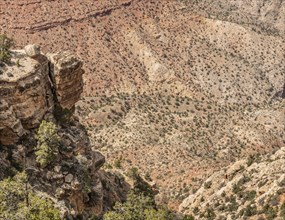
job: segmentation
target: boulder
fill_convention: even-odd
[[[27,55],[32,58],[37,58],[40,54],[41,56],[40,46],[33,44],[25,46],[25,48],[24,49]]]
[[[73,179],[73,175],[71,174],[69,174],[65,176],[65,182],[70,183],[71,183]]]

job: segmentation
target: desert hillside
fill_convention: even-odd
[[[138,167],[141,173],[155,182],[159,188],[158,201],[178,210],[179,204],[202,184],[205,179],[223,167],[251,155],[269,153],[284,147],[285,133],[285,89],[285,38],[285,2],[281,0],[218,1],[204,0],[102,0],[98,1],[80,0],[42,0],[25,1],[25,0],[0,1],[0,32],[5,32],[14,38],[19,48],[29,43],[39,44],[44,52],[50,51],[71,50],[84,60],[84,96],[76,105],[76,114],[87,129],[93,148],[104,154],[109,165],[121,169],[123,173],[133,166]]]
[[[179,209],[183,212],[190,212],[199,219],[284,219],[285,215],[285,182],[284,167],[285,149],[283,148],[271,155],[251,157],[236,162],[232,165],[221,170],[215,173],[207,179],[201,187],[192,195],[185,199]]]

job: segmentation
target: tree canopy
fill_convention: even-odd
[[[121,202],[116,203],[114,207],[114,211],[110,211],[105,214],[103,219],[106,220],[160,220],[169,220],[173,219],[173,217],[171,213],[166,209],[156,209],[153,204],[153,199],[149,197],[142,194],[137,194],[133,192],[131,192],[128,196],[126,202],[124,203],[119,203]]]
[[[60,138],[57,133],[58,130],[56,125],[54,123],[45,121],[43,120],[40,125],[37,135],[38,143],[36,149],[36,158],[37,162],[39,162],[42,167],[44,167],[50,163],[51,163],[55,155],[58,151],[58,149],[60,142]]]
[[[25,172],[21,172],[16,175],[12,178],[10,177],[0,181],[0,219],[19,220],[55,220],[60,220],[60,214],[58,210],[54,208],[52,203],[49,199],[41,197],[35,193],[30,190],[30,187],[27,182],[28,180],[27,176]]]

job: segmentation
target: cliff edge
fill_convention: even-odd
[[[83,64],[79,58],[68,52],[61,52],[45,55],[41,53],[39,47],[35,45],[27,45],[25,49],[12,51],[12,58],[9,64],[1,64],[0,81],[0,153],[1,157],[0,164],[0,179],[13,175],[17,172],[25,170],[29,177],[29,184],[35,192],[52,200],[61,213],[61,219],[86,219],[95,215],[101,215],[117,201],[124,200],[128,190],[128,185],[116,175],[100,170],[105,162],[105,158],[101,153],[92,150],[87,133],[84,128],[73,115],[75,103],[79,100],[83,89],[83,81],[82,76],[85,72],[82,68]],[[51,162],[43,166],[38,161],[36,152],[39,146],[38,129],[43,120],[54,124],[59,141],[59,146]],[[43,134],[48,136],[48,132]]]
[[[66,52],[62,52],[54,54],[48,54],[48,57],[40,53],[36,45],[29,45],[23,50],[12,51],[12,65],[3,65],[1,69],[0,80],[0,94],[1,98],[0,103],[0,142],[5,145],[15,144],[22,135],[28,131],[28,129],[36,128],[44,117],[54,111],[55,107],[71,111],[73,111],[75,103],[79,100],[83,87],[83,83],[82,76],[84,72],[82,68],[82,61],[70,53]]]

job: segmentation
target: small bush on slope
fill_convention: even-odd
[[[0,62],[2,62],[6,63],[10,62],[11,58],[11,54],[10,49],[14,44],[14,43],[13,39],[9,38],[4,34],[2,35],[0,35]]]
[[[37,134],[38,144],[36,148],[36,158],[37,162],[39,162],[42,167],[44,167],[50,163],[51,163],[56,153],[57,153],[60,141],[60,137],[57,134],[57,128],[55,124],[51,122],[42,121],[42,123],[41,123]]]

